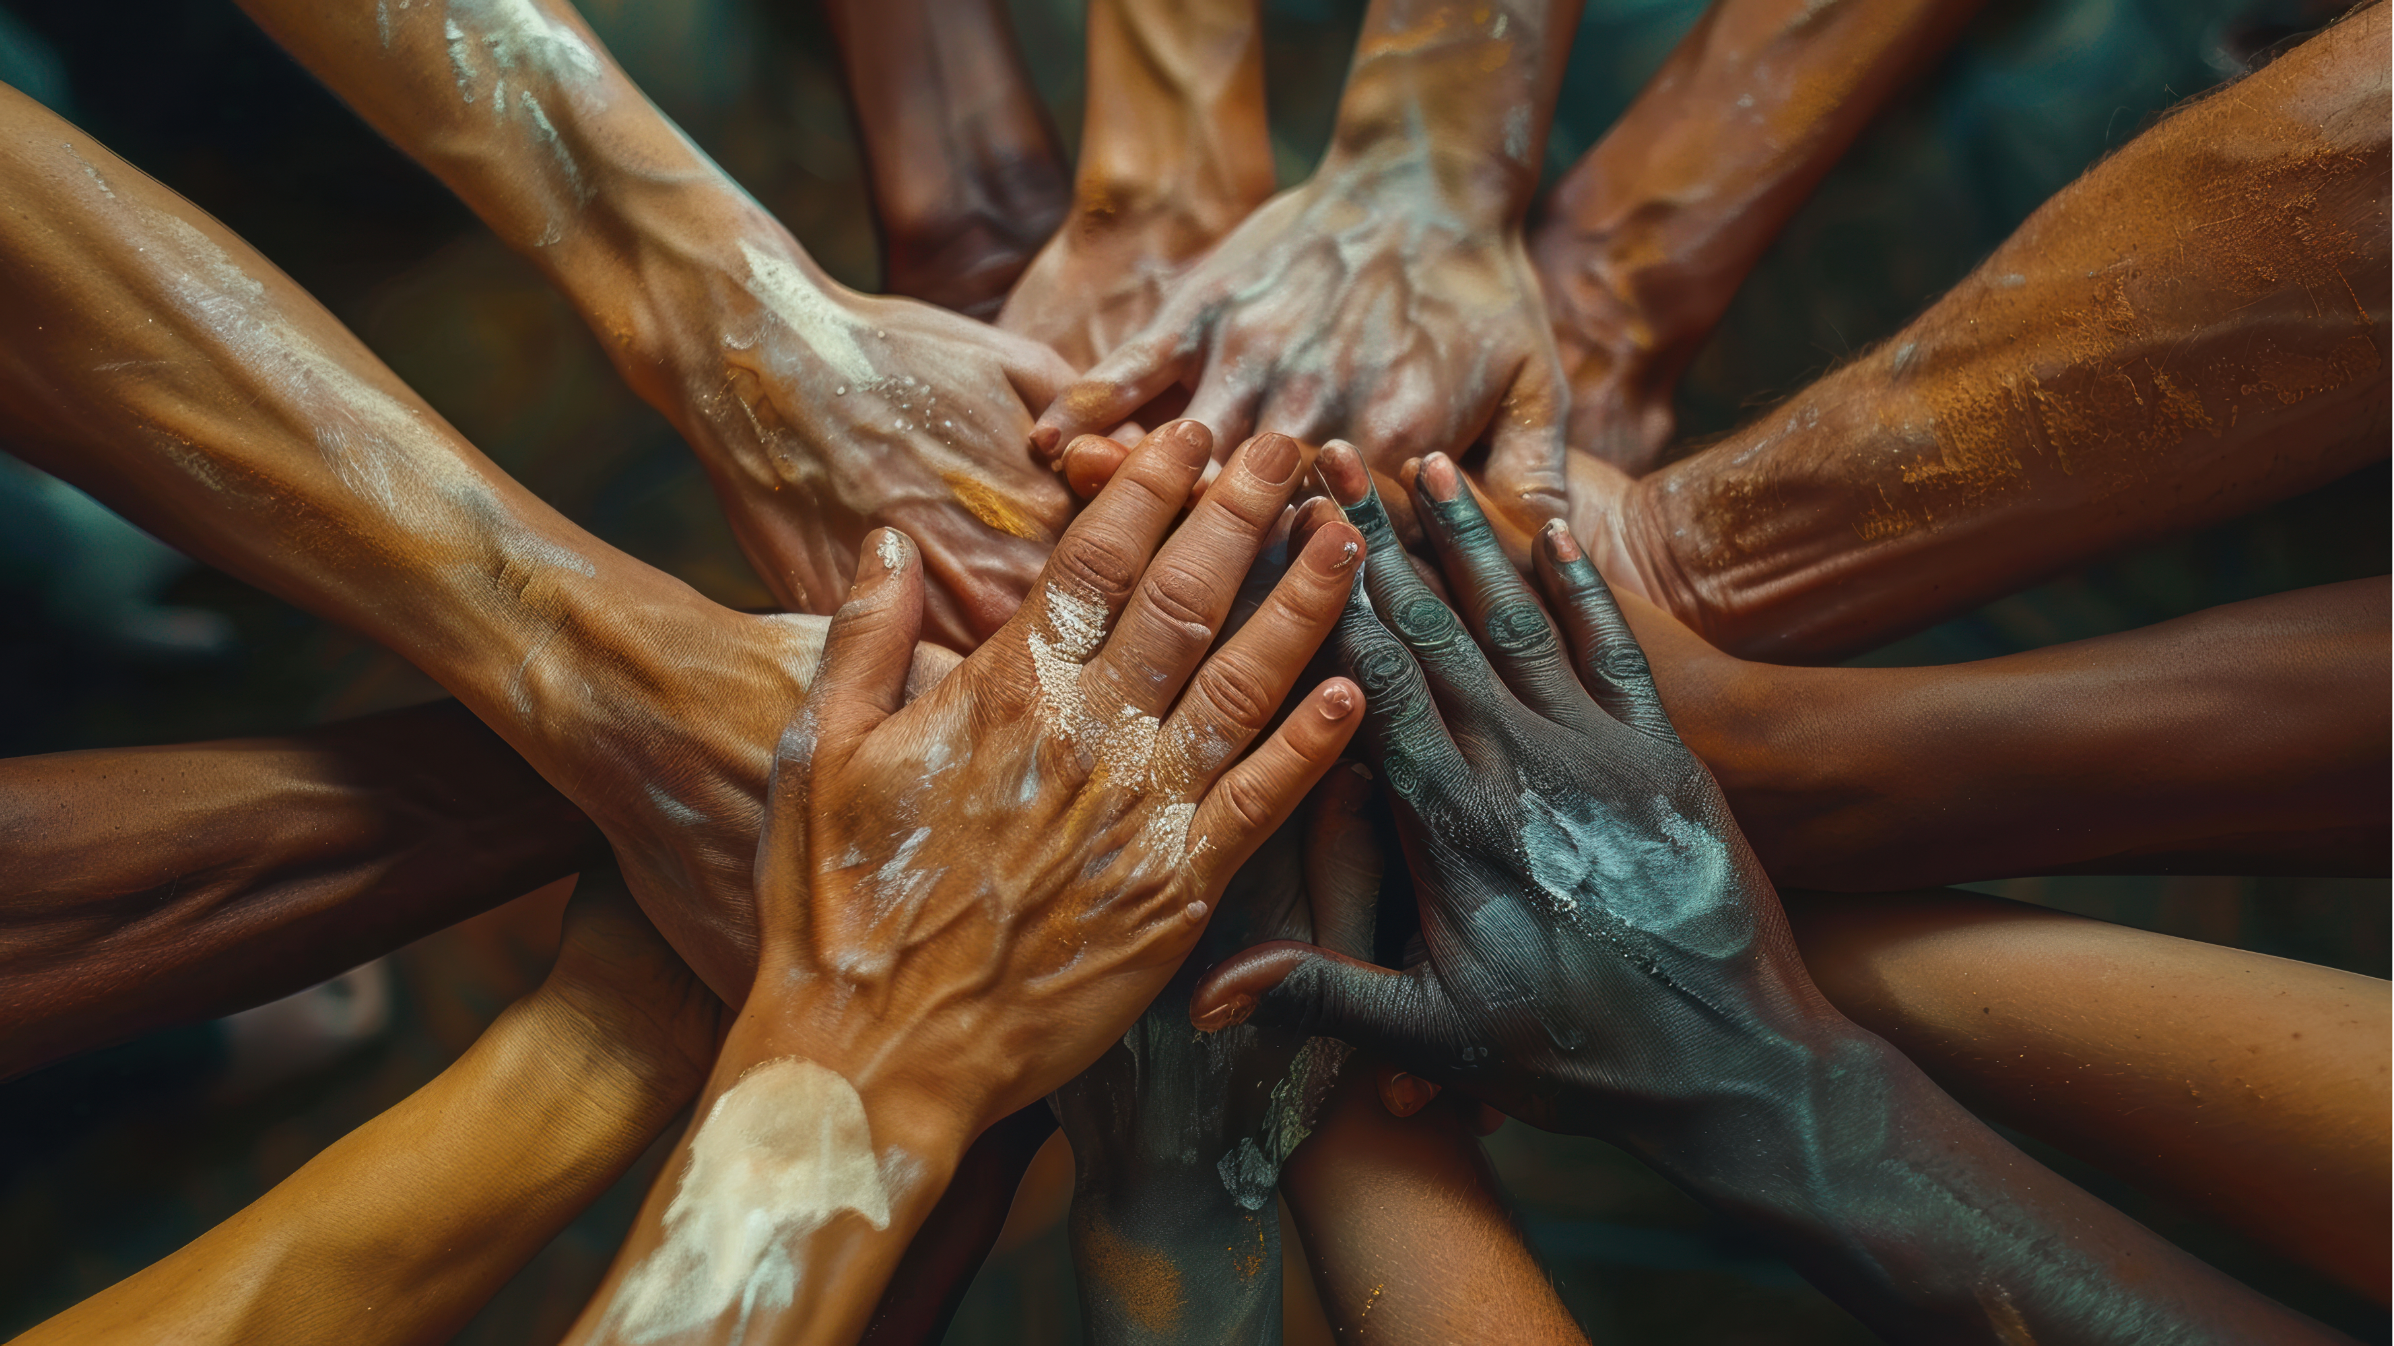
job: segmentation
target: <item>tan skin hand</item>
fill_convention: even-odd
[[[1078,369],[1092,365],[1157,314],[1177,277],[1273,191],[1273,159],[1266,117],[1259,0],[1092,0],[1088,17],[1088,96],[1071,212],[1008,297],[998,325],[1050,345]]]
[[[1233,872],[1293,811],[1352,736],[1364,700],[1352,682],[1331,678],[1264,734],[1345,602],[1361,550],[1355,532],[1319,532],[1253,618],[1213,649],[1245,573],[1299,481],[1297,445],[1274,436],[1248,444],[1165,542],[1212,453],[1203,427],[1181,421],[1153,433],[1060,541],[1025,608],[936,687],[903,701],[925,597],[920,553],[894,530],[872,534],[852,596],[834,619],[820,673],[777,758],[775,796],[758,860],[759,971],[685,1140],[573,1340],[649,1339],[668,1323],[686,1340],[852,1341],[973,1135],[1084,1070],[1135,1019],[1195,945]],[[870,1139],[870,1164],[849,1168],[849,1205],[791,1211],[772,1195],[800,1178],[707,1189],[714,1122],[725,1112]],[[793,1289],[783,1296],[695,1298],[674,1286],[770,1284],[780,1266]],[[726,1265],[715,1243],[689,1229],[783,1230]],[[773,1151],[739,1140],[740,1164],[771,1166]],[[790,1172],[810,1171],[822,1139],[800,1143]],[[844,1132],[822,1118],[856,1117]]]
[[[1106,432],[1176,385],[1189,389],[1187,415],[1212,427],[1226,444],[1260,428],[1316,442],[1335,435],[1351,440],[1382,470],[1432,450],[1488,446],[1487,470],[1502,509],[1534,520],[1562,511],[1562,375],[1520,227],[1576,4],[1513,3],[1464,12],[1405,0],[1380,0],[1368,14],[1332,150],[1311,178],[1259,208],[1179,283],[1156,316],[1041,413],[1035,441],[1043,453],[1058,454],[1080,434]]]

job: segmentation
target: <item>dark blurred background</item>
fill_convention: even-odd
[[[0,0],[0,79],[34,95],[227,223],[313,292],[486,453],[584,527],[730,605],[765,605],[693,461],[667,425],[626,390],[567,306],[428,177],[375,137],[223,0]],[[1692,369],[1679,398],[1683,433],[1713,435],[1892,331],[1993,247],[2038,203],[2174,103],[2240,72],[2249,54],[2333,16],[2314,0],[1995,0],[1949,59],[1880,119],[1787,230]],[[230,1075],[253,1028],[223,1023],[171,1031],[0,1086],[0,1331],[15,1332],[179,1247],[439,1071],[546,969],[562,895],[546,892],[419,943],[310,1002],[350,1046],[332,1063],[262,1081]],[[428,680],[382,650],[165,550],[71,489],[0,458],[0,755],[274,732],[436,696]],[[823,22],[807,0],[583,0],[582,11],[643,87],[845,282],[873,289],[879,263],[837,67]],[[1617,1150],[1507,1126],[1489,1144],[1566,1299],[1599,1343],[1868,1341],[1856,1323]],[[2387,571],[2389,486],[2383,466],[2224,527],[2124,556],[2010,598],[1870,656],[1864,663],[1925,664],[1979,658],[2151,623],[2226,601]],[[1978,888],[2147,928],[2387,976],[2388,881],[2179,878],[2014,880]],[[1043,1156],[951,1339],[968,1342],[1071,1342],[1081,1336],[1059,1222],[1069,1157]],[[1595,142],[1703,7],[1697,0],[1589,0],[1548,153],[1550,178]],[[1267,63],[1281,180],[1303,177],[1327,136],[1362,0],[1272,0]],[[554,1340],[593,1286],[662,1154],[662,1146],[499,1295],[460,1340],[477,1343]],[[2388,1340],[2386,1313],[2233,1235],[2031,1144],[2031,1150],[2220,1267],[2368,1341]],[[1077,0],[1013,0],[1024,49],[1067,145],[1080,129],[1081,21]],[[1328,1341],[1301,1273],[1286,1282],[1291,1342]]]

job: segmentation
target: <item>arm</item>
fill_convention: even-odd
[[[1977,0],[1874,0],[1821,7],[1805,0],[1715,0],[1620,119],[1556,187],[1530,243],[1571,388],[1569,444],[1635,474],[1648,468],[1672,436],[1672,388],[1749,273],[1788,219],[1887,101],[1943,53],[1979,7]]]
[[[1562,509],[1562,384],[1553,342],[1521,234],[1579,5],[1576,0],[1506,0],[1468,8],[1416,0],[1377,0],[1367,12],[1329,151],[1310,179],[1259,208],[1176,285],[1161,310],[1042,413],[1034,438],[1044,454],[1061,455],[1079,434],[1106,434],[1176,384],[1192,389],[1187,414],[1212,428],[1225,447],[1259,428],[1314,442],[1343,434],[1381,468],[1434,448],[1460,453],[1485,438],[1491,487],[1506,510],[1542,518]]]
[[[1478,1142],[1450,1106],[1430,1106],[1405,1119],[1392,1115],[1374,1094],[1371,1070],[1349,1068],[1313,1137],[1291,1156],[1282,1184],[1325,1310],[1341,1340],[1383,1346],[1479,1341],[1492,1346],[1546,1346],[1586,1341],[1514,1222]]]
[[[1008,298],[998,324],[1050,345],[1078,368],[1088,367],[1155,314],[1175,277],[1271,194],[1274,175],[1265,100],[1260,0],[1095,0],[1088,6],[1086,107],[1070,213]]]
[[[1299,446],[1270,436],[1242,448],[1158,551],[1212,455],[1204,428],[1181,421],[1152,434],[1063,538],[1025,609],[935,687],[901,708],[903,681],[922,615],[922,559],[901,533],[878,531],[859,563],[860,582],[832,624],[819,683],[784,742],[759,865],[760,971],[696,1108],[699,1121],[677,1149],[571,1341],[850,1341],[864,1330],[890,1276],[975,1134],[1067,1082],[1122,1036],[1193,948],[1232,874],[1290,814],[1343,748],[1356,718],[1353,684],[1331,678],[1264,734],[1345,600],[1361,544],[1343,525],[1317,534],[1255,616],[1207,656],[1251,563],[1298,482]]]
[[[750,866],[773,745],[802,700],[825,629],[820,619],[741,616],[591,538],[498,471],[292,282],[214,221],[22,96],[0,89],[0,359],[0,438],[25,458],[96,495],[185,552],[396,650],[444,685],[606,833],[651,918],[719,994],[744,995],[755,967]],[[917,680],[935,675],[943,656],[928,655]]]
[[[1201,1028],[1237,1021],[1271,1000],[1270,1019],[1321,1028],[1541,1126],[1607,1138],[1771,1242],[1801,1272],[1882,1335],[1903,1341],[2332,1341],[2334,1334],[2232,1282],[2030,1161],[1940,1091],[1898,1051],[1837,1013],[1807,976],[1774,894],[1708,775],[1672,732],[1642,658],[1592,566],[1559,522],[1540,533],[1537,572],[1562,628],[1551,628],[1447,458],[1427,458],[1416,482],[1415,512],[1436,548],[1462,611],[1447,609],[1405,563],[1357,456],[1339,445],[1323,453],[1324,475],[1372,543],[1374,562],[1335,639],[1370,696],[1362,734],[1392,795],[1416,888],[1427,961],[1403,974],[1292,944],[1256,950],[1215,970],[1194,996]]]
[[[2386,453],[2388,100],[2386,6],[2378,5],[2316,35],[2252,76],[2178,111],[2051,199],[1979,268],[1902,332],[1719,444],[1631,484],[1584,454],[1573,457],[1573,524],[1615,586],[1656,602],[1719,647],[1745,656],[1814,662],[1880,643],[2111,550],[2233,516],[2325,483]]]
[[[1794,668],[1747,662],[1719,652],[1653,606],[1621,598],[1675,725],[1727,794],[1741,827],[1777,881],[1846,891],[1890,889],[2027,874],[2129,872],[2376,874],[2386,872],[2389,582],[2378,577],[2231,604],[2146,628],[1971,663],[1919,668]]]
[[[1823,993],[1848,1017],[1888,1041],[1960,1101],[2181,1203],[2206,1211],[2381,1301],[2387,1295],[2388,1069],[2389,996],[2386,982],[2250,952],[2155,934],[1991,898],[1951,892],[1861,897],[1790,893],[1786,909],[1805,962]]]
[[[10,838],[6,893],[0,905],[0,1077],[175,1023],[221,1016],[306,987],[576,869],[601,843],[589,822],[459,705],[446,701],[279,738],[62,754],[0,762],[0,831]]]
[[[994,318],[1010,287],[1065,215],[1069,190],[1060,147],[1020,58],[1003,0],[932,4],[925,0],[827,0],[824,9],[837,40],[865,157],[882,242],[884,289],[980,318]]]
[[[465,1055],[416,1093],[328,1148],[247,1208],[181,1250],[17,1339],[26,1346],[99,1340],[272,1346],[336,1340],[370,1346],[445,1339],[459,1330],[496,1290],[637,1159],[695,1093],[712,1046],[718,1007],[628,901],[575,898],[557,964],[537,992],[508,1008]]]
[[[1070,374],[1060,358],[1036,344],[918,302],[858,295],[832,282],[779,224],[642,96],[563,0],[465,0],[445,6],[250,0],[251,16],[385,135],[443,180],[508,244],[541,268],[585,317],[629,384],[670,419],[698,452],[757,575],[789,610],[825,612],[843,590],[862,535],[877,523],[901,527],[922,541],[934,570],[933,629],[938,638],[967,649],[1011,614],[1068,512],[1069,492],[1032,462],[1024,445],[1032,414]]]
[[[987,1256],[1000,1236],[1025,1173],[1057,1124],[1048,1106],[1040,1101],[988,1127],[965,1153],[951,1182],[900,1259],[861,1339],[868,1346],[933,1346],[942,1341]]]

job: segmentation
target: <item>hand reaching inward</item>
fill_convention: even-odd
[[[1071,495],[1025,448],[1032,414],[1072,377],[1061,358],[1039,344],[917,301],[859,295],[825,278],[778,227],[738,240],[742,257],[731,274],[707,269],[693,289],[657,300],[658,322],[673,329],[659,388],[643,388],[700,452],[744,551],[779,601],[795,611],[827,612],[847,589],[862,538],[874,527],[896,527],[918,542],[927,572],[927,636],[965,651],[1000,627],[1025,595],[1071,511]]]

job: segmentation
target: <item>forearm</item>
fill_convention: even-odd
[[[1369,1069],[1349,1069],[1314,1136],[1295,1151],[1283,1173],[1282,1188],[1314,1275],[1320,1298],[1342,1340],[1391,1344],[1483,1341],[1495,1346],[1541,1346],[1585,1340],[1514,1223],[1477,1143],[1447,1106],[1434,1105],[1403,1120],[1390,1115],[1376,1098]]]
[[[1426,197],[1464,215],[1518,225],[1534,192],[1562,72],[1581,7],[1577,0],[1507,0],[1466,11],[1421,0],[1375,0],[1367,12],[1328,153],[1317,176],[1397,171],[1419,179]]]
[[[1957,1105],[1887,1043],[1848,1025],[1820,1033],[1788,1076],[1690,1118],[1640,1155],[1673,1180],[1771,1241],[1790,1264],[1875,1331],[1891,1340],[2120,1342],[2333,1342],[2337,1334],[2254,1294],[2028,1159]]]
[[[1234,1200],[1207,1156],[1192,1164],[1151,1163],[1138,1181],[1093,1183],[1085,1159],[1082,1163],[1068,1224],[1082,1313],[1091,1341],[1105,1346],[1167,1342],[1242,1344],[1279,1343],[1281,1325],[1281,1257],[1276,1207],[1247,1211]]]
[[[1265,104],[1260,6],[1257,0],[1208,0],[1190,5],[1153,0],[1094,0],[1089,7],[1087,102],[1075,184],[1074,227],[1093,230],[1160,221],[1168,256],[1184,260],[1220,237],[1272,192],[1274,175]]]
[[[2318,485],[2385,454],[2387,90],[2382,6],[2324,32],[2246,80],[2165,120],[2044,205],[1986,263],[1896,337],[1714,447],[1634,483],[1618,501],[1578,500],[1575,523],[1623,587],[1641,589],[1722,648],[1751,657],[1814,660],[1872,646],[2113,549],[2218,520]]]
[[[509,1009],[458,1062],[403,1102],[333,1145],[256,1202],[181,1251],[34,1330],[23,1342],[107,1340],[241,1343],[404,1342],[446,1339],[579,1211],[615,1181],[665,1127],[698,1086],[698,1069],[675,1053],[596,1028],[545,990]]]
[[[1852,891],[2073,871],[2150,872],[2157,861],[2186,872],[2383,873],[2386,841],[2387,581],[2381,577],[2250,600],[2146,628],[1973,663],[1909,669],[1795,669],[1737,663],[1706,651],[1656,662],[1658,681],[1692,747],[1713,766],[1749,839],[1781,882]],[[1659,654],[1696,640],[1632,601],[1631,619]]]
[[[2215,1215],[2365,1292],[2385,1296],[2389,992],[2385,981],[1969,894],[1942,892],[1869,896],[1789,895],[1789,921],[1817,984],[1839,1010],[1902,1051],[1961,1102],[2156,1192]]]
[[[281,738],[62,754],[0,763],[0,830],[11,838],[8,888],[0,912],[0,1076],[167,1025],[226,1014],[301,989],[574,870],[599,842],[593,826],[456,702],[442,702]]]

